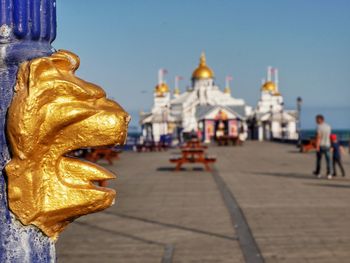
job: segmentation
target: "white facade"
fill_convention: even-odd
[[[202,54],[198,68],[192,73],[192,87],[182,94],[177,94],[170,99],[170,92],[165,83],[158,83],[154,97],[154,105],[150,114],[143,113],[141,116],[141,123],[145,130],[148,125],[152,125],[152,136],[154,141],[159,142],[161,135],[174,134],[174,129],[182,133],[201,132],[204,137],[210,140],[210,136],[207,135],[207,130],[214,133],[215,131],[215,117],[212,112],[219,112],[228,119],[223,121],[234,120],[238,120],[240,126],[244,127],[245,117],[252,113],[252,108],[246,105],[244,100],[232,97],[230,93],[222,91],[215,83],[214,78],[214,74],[210,68],[206,65],[205,56]],[[162,92],[158,92],[161,85],[164,88]],[[210,129],[203,129],[209,125],[213,126]]]
[[[204,53],[201,57],[199,65],[192,74],[192,85],[186,92],[180,93],[176,84],[175,93],[171,94],[169,87],[165,83],[163,79],[162,70],[160,70],[158,84],[155,89],[154,96],[154,104],[150,113],[142,113],[140,117],[144,137],[155,142],[161,141],[162,136],[169,135],[181,141],[183,135],[195,132],[202,137],[203,141],[208,142],[215,138],[219,122],[221,127],[224,127],[224,131],[220,131],[226,136],[246,138],[249,130],[252,139],[264,140],[279,139],[294,140],[298,138],[297,127],[297,116],[296,111],[289,111],[284,109],[283,97],[279,91],[278,82],[278,73],[276,69],[272,73],[272,68],[269,67],[267,80],[263,85],[261,89],[261,95],[255,109],[247,105],[243,99],[234,98],[231,94],[229,84],[223,92],[215,83],[214,73],[206,64]]]
[[[286,110],[284,107],[283,97],[279,91],[278,82],[278,71],[269,67],[267,81],[262,86],[261,91],[261,95],[253,114],[250,116],[250,120],[255,122],[255,126],[251,132],[255,134],[258,140],[282,139],[289,140],[294,140],[298,139],[297,124],[298,119],[297,112],[292,110]],[[274,76],[274,80],[272,80],[272,76]]]

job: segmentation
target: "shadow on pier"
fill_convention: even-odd
[[[311,180],[315,181],[316,180],[320,180],[328,182],[330,182],[325,176],[321,178],[318,178],[313,175],[309,174],[299,173],[295,173],[269,172],[252,172],[252,174],[254,174],[264,176],[271,176],[283,178],[302,179],[307,180]],[[331,187],[344,188],[350,188],[350,185],[340,185],[336,184],[312,183],[308,183],[308,185],[319,186]],[[337,176],[339,177],[333,177],[332,181],[333,180],[335,180],[338,182],[348,182],[348,180],[347,180],[343,177]]]
[[[308,183],[307,185],[315,186],[326,187],[336,188],[343,189],[350,189],[350,185],[333,184],[328,184],[316,183]]]
[[[303,179],[308,180],[313,180],[318,179],[314,176],[309,174],[303,173],[293,173],[289,172],[285,173],[281,172],[250,172],[248,173],[264,176],[271,176],[283,178]]]
[[[161,167],[157,168],[157,171],[160,172],[175,172],[175,173],[174,174],[177,172],[181,172],[184,171],[189,172],[187,171],[192,172],[190,171],[194,172],[198,172],[201,171],[199,172],[205,171],[205,169],[201,167],[198,167],[184,168],[183,167],[179,170],[181,171],[175,171],[175,167]]]

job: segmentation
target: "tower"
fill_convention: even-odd
[[[155,107],[162,107],[169,104],[170,100],[170,91],[169,87],[165,81],[164,77],[167,72],[167,70],[162,68],[158,70],[158,83],[155,88],[154,91],[154,101]]]
[[[175,84],[174,93],[173,91],[174,98],[177,98],[180,94],[181,93],[180,90],[179,85],[179,81],[183,79],[181,76],[175,76]]]
[[[260,112],[280,112],[283,107],[283,98],[279,91],[278,84],[278,69],[270,66],[267,69],[267,78],[265,82],[263,79],[263,83],[261,87],[261,97],[258,103],[258,108]]]
[[[231,96],[231,92],[230,83],[233,79],[232,76],[226,76],[225,83],[225,87],[224,92],[226,96]]]
[[[202,105],[208,104],[209,99],[207,90],[213,89],[214,83],[214,73],[211,68],[207,66],[205,53],[203,52],[200,57],[200,61],[198,67],[193,71],[192,76],[192,85],[193,89],[197,92],[199,100],[199,103]]]
[[[158,83],[154,90],[154,105],[152,109],[152,113],[154,117],[152,128],[153,137],[156,142],[160,141],[161,136],[168,133],[168,123],[170,103],[171,96],[169,87],[165,81],[164,77],[167,73],[166,69],[161,68],[158,72]]]

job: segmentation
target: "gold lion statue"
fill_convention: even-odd
[[[117,103],[106,98],[106,94],[100,87],[78,78],[74,74],[79,66],[79,58],[73,53],[66,51],[58,51],[50,56],[34,59],[21,65],[18,74],[14,97],[8,113],[7,134],[11,148],[12,158],[5,168],[8,181],[8,197],[10,209],[24,225],[32,224],[37,226],[47,235],[55,239],[68,223],[80,216],[105,209],[111,205],[114,201],[116,193],[111,189],[95,185],[94,182],[99,182],[103,186],[105,181],[116,177],[105,169],[94,164],[67,156],[67,153],[80,148],[124,144],[127,133],[127,127],[130,117]]]

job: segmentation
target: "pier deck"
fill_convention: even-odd
[[[123,153],[115,165],[106,167],[116,172],[118,179],[110,185],[118,190],[118,201],[116,205],[103,212],[81,218],[71,225],[61,236],[58,242],[58,262],[72,263],[79,262],[120,262],[124,263],[171,262],[261,262],[339,262],[348,262],[350,255],[350,156],[344,157],[345,169],[349,172],[348,178],[338,178],[334,180],[316,179],[311,175],[314,165],[314,154],[300,154],[294,146],[272,143],[248,142],[244,147],[209,147],[208,152],[216,155],[218,159],[212,172],[201,171],[202,167],[175,173],[171,171],[172,165],[167,162],[172,151],[157,153]]]

